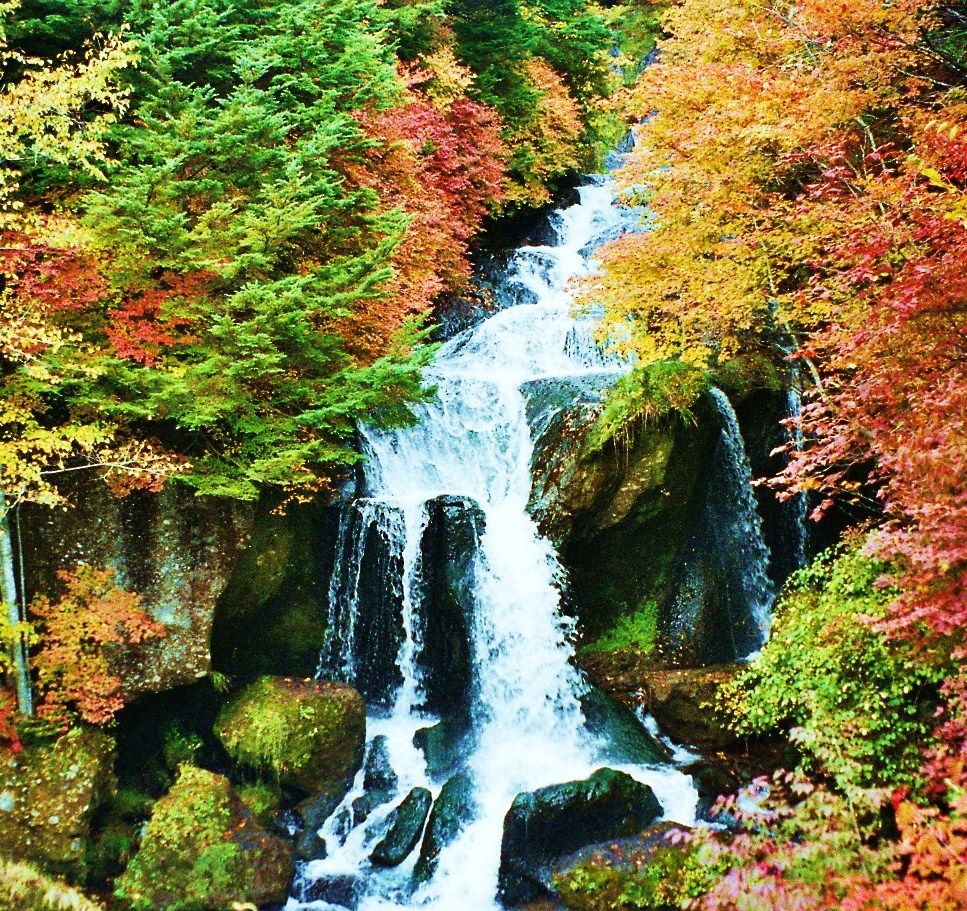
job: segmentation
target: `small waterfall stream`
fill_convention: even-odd
[[[527,512],[532,449],[523,385],[535,379],[621,373],[626,366],[603,355],[592,339],[590,321],[573,317],[568,282],[592,268],[594,246],[636,224],[636,214],[615,206],[609,178],[599,178],[580,189],[580,202],[557,213],[556,244],[519,248],[508,276],[534,301],[505,309],[446,343],[426,375],[439,394],[421,409],[417,426],[388,433],[364,428],[365,494],[344,515],[330,600],[332,640],[322,658],[321,673],[351,681],[384,710],[370,719],[370,736],[383,735],[399,784],[397,798],[354,827],[352,805],[362,792],[362,778],[322,830],[329,856],[307,865],[288,910],[340,908],[324,885],[361,877],[360,909],[429,908],[439,911],[484,911],[494,908],[503,817],[517,793],[583,777],[603,765],[603,745],[585,729],[580,700],[585,685],[572,664],[571,623],[560,612],[562,573],[553,549]],[[478,813],[441,855],[435,876],[414,892],[410,886],[415,857],[390,871],[371,867],[367,859],[388,812],[414,785],[440,791],[412,737],[433,721],[423,641],[435,631],[424,616],[428,582],[420,548],[432,507],[442,497],[473,515],[480,541],[469,567],[471,679],[468,700],[471,731],[463,766],[472,778]],[[697,794],[690,779],[671,766],[624,769],[652,786],[669,820],[692,823]],[[365,625],[374,614],[383,617],[380,628]]]

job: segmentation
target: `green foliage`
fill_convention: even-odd
[[[277,783],[255,782],[245,784],[239,787],[238,792],[240,800],[246,805],[256,819],[262,824],[268,826],[271,822],[282,801],[282,792]]]
[[[590,445],[598,451],[608,444],[628,439],[633,428],[640,423],[663,418],[676,413],[686,419],[692,419],[691,409],[710,384],[705,372],[690,365],[676,361],[660,361],[636,368],[621,378],[612,388],[589,440]]]
[[[945,663],[909,643],[892,641],[875,626],[884,618],[898,591],[889,582],[890,567],[867,556],[855,540],[844,547],[829,551],[795,577],[777,605],[771,635],[760,655],[722,695],[741,733],[756,734],[791,725],[791,737],[803,754],[803,766],[831,775],[847,794],[861,787],[913,785],[923,760],[923,751],[933,740],[934,715],[940,685],[948,669]]]
[[[630,862],[618,863],[610,859],[592,858],[554,877],[554,886],[567,908],[573,911],[668,911],[688,907],[690,901],[702,895],[722,870],[689,843],[653,848],[629,859]]]
[[[633,613],[622,616],[612,628],[593,642],[584,647],[583,651],[590,653],[622,649],[633,648],[647,655],[653,652],[657,641],[658,629],[658,608],[656,600],[648,599]]]

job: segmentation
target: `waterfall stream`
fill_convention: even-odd
[[[370,736],[383,735],[400,786],[396,798],[354,826],[352,804],[362,793],[362,777],[322,830],[329,856],[306,865],[287,909],[340,909],[327,886],[356,877],[361,911],[386,908],[431,908],[440,911],[484,911],[496,907],[497,876],[503,818],[517,793],[584,777],[605,763],[603,745],[586,729],[580,701],[585,685],[572,664],[571,623],[560,612],[562,573],[553,549],[528,513],[532,448],[523,385],[535,379],[621,373],[626,366],[603,355],[591,336],[592,321],[573,317],[569,280],[590,270],[595,246],[636,224],[637,214],[615,206],[610,179],[601,177],[580,189],[580,202],[556,213],[556,244],[519,248],[507,276],[530,302],[507,308],[443,346],[426,377],[438,390],[435,400],[421,407],[417,426],[387,433],[364,428],[365,494],[344,515],[330,600],[332,640],[322,660],[322,673],[352,682],[384,709],[370,718]],[[414,892],[410,886],[415,858],[392,870],[372,868],[367,860],[388,812],[414,785],[440,791],[412,737],[433,721],[426,663],[420,660],[425,638],[434,632],[423,617],[428,576],[419,544],[428,527],[430,506],[443,496],[475,514],[480,539],[469,570],[471,591],[469,715],[471,731],[463,766],[472,777],[477,813],[441,855],[434,877]],[[692,781],[674,766],[624,768],[654,789],[668,819],[691,824],[697,796]],[[383,627],[364,629],[367,616],[382,612]]]

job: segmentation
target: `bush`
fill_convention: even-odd
[[[721,694],[740,734],[757,734],[790,725],[791,739],[803,753],[803,768],[831,775],[842,790],[865,787],[913,785],[923,760],[923,750],[933,741],[933,718],[947,662],[907,643],[892,641],[876,626],[899,593],[890,583],[889,566],[867,556],[858,540],[827,552],[795,576],[776,609],[771,635],[759,658]]]

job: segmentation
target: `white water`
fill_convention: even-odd
[[[432,787],[411,736],[428,721],[419,714],[419,605],[411,590],[428,500],[444,494],[473,498],[487,519],[474,570],[474,726],[478,743],[466,766],[474,778],[479,815],[442,854],[435,877],[412,896],[403,888],[416,859],[412,857],[396,871],[371,871],[367,859],[388,806],[343,838],[338,811],[322,830],[330,855],[307,866],[305,880],[359,873],[366,885],[359,909],[428,908],[437,911],[485,911],[494,908],[503,817],[518,792],[585,777],[600,766],[600,744],[585,732],[579,700],[583,684],[570,663],[572,624],[560,614],[561,571],[554,552],[527,512],[532,446],[521,385],[535,379],[623,371],[623,365],[602,355],[592,340],[589,321],[574,319],[569,281],[595,267],[587,251],[636,218],[615,206],[609,180],[581,188],[581,203],[558,212],[557,245],[520,248],[510,278],[531,291],[537,302],[506,309],[444,345],[426,378],[439,389],[436,400],[422,408],[418,426],[395,432],[365,431],[367,509],[380,511],[382,525],[403,565],[403,613],[405,640],[399,656],[405,680],[389,717],[373,721],[369,732],[386,734],[402,795],[415,785]],[[673,768],[625,768],[652,786],[669,820],[692,823],[697,795],[690,778]],[[345,641],[352,643],[352,613],[362,606],[355,590],[340,620]],[[329,908],[322,901],[301,905],[292,898],[286,908]],[[343,806],[362,793],[355,787]]]

